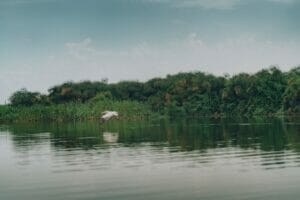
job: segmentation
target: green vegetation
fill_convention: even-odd
[[[287,114],[300,114],[300,67],[295,68],[287,72],[283,72],[274,66],[270,68],[262,70],[254,74],[241,73],[233,76],[216,76],[200,72],[181,73],[173,75],[169,75],[164,78],[155,78],[146,82],[130,81],[123,81],[116,83],[108,84],[106,80],[97,82],[85,81],[76,83],[72,82],[68,82],[49,88],[49,95],[43,95],[37,92],[31,92],[23,89],[14,93],[10,99],[11,104],[7,106],[0,106],[0,120],[76,120],[91,119],[98,118],[101,112],[108,109],[119,111],[123,116],[132,117],[148,115],[152,112],[168,115],[173,117],[182,115],[189,116],[209,116],[236,115],[243,116],[264,115]]]
[[[146,117],[150,115],[151,111],[149,106],[139,102],[133,101],[115,101],[106,100],[94,103],[92,102],[87,103],[73,102],[61,104],[41,105],[34,105],[29,107],[23,106],[15,106],[11,105],[7,106],[0,106],[0,121],[59,121],[82,120],[91,120],[93,119],[98,120],[104,110],[118,110],[121,114],[121,119],[138,119]]]

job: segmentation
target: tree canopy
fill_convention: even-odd
[[[231,76],[217,76],[200,72],[179,73],[174,75],[169,75],[164,78],[154,78],[145,82],[133,81],[122,81],[110,84],[106,80],[98,81],[67,82],[53,87],[48,90],[49,94],[45,95],[35,92],[30,92],[25,89],[16,92],[9,98],[12,105],[30,106],[34,104],[56,104],[72,102],[80,102],[84,103],[89,102],[102,101],[109,99],[120,101],[125,100],[139,101],[151,105],[152,110],[172,115],[185,114],[191,115],[234,114],[246,115],[261,114],[273,114],[280,111],[291,114],[294,113],[300,113],[300,67],[297,67],[287,72],[282,72],[278,67],[271,67],[252,74],[242,73]]]

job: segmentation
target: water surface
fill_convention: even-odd
[[[184,119],[171,121],[167,120],[128,122],[115,121],[102,125],[95,122],[67,123],[40,123],[0,125],[0,199],[24,200],[41,199],[45,200],[108,199],[128,199],[132,200],[149,199],[240,199],[298,199],[300,195],[300,119],[261,119],[249,120],[221,119],[217,120],[201,119],[196,120]]]

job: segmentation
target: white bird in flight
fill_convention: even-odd
[[[116,117],[114,118],[118,118],[119,116],[118,112],[114,111],[105,111],[100,114],[102,114],[101,119],[102,123],[103,122],[110,120],[110,119]]]

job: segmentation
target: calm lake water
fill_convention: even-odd
[[[94,122],[76,123],[62,123],[20,124],[0,125],[0,200],[33,200],[120,199],[140,200],[145,199],[179,199],[226,199],[230,200],[255,199],[271,200],[278,199],[300,199],[300,119],[293,119],[266,119],[244,120],[225,119],[217,120],[200,119],[196,120],[185,119],[172,121],[165,120],[153,121],[127,122],[113,121],[103,125]]]

